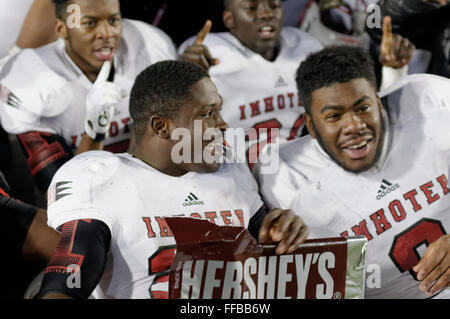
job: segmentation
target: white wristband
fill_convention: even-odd
[[[380,90],[384,90],[385,89],[400,79],[408,74],[408,65],[406,65],[400,68],[395,68],[384,66],[382,68],[382,78]]]
[[[84,129],[86,134],[94,141],[99,142],[104,140],[106,136],[106,134],[102,134],[98,133],[92,129],[91,125],[89,124],[88,120],[86,120]]]

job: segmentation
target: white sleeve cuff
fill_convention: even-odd
[[[408,65],[403,66],[405,67],[399,68],[395,68],[384,66],[382,68],[382,79],[381,84],[380,91],[385,89],[396,82],[397,81],[408,74]]]

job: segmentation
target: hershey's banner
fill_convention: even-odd
[[[177,243],[177,252],[171,267],[169,283],[169,298],[177,299],[343,299],[364,298],[365,276],[365,253],[368,240],[363,236],[332,238],[308,240],[291,254],[275,255],[275,244],[259,244],[244,227],[226,226],[218,226],[206,220],[184,217],[167,217],[166,220],[174,235]]]

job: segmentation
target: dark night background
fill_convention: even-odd
[[[165,7],[165,11],[160,22],[157,26],[167,33],[173,40],[177,46],[181,44],[186,39],[198,33],[203,26],[206,20],[210,19],[213,23],[211,32],[219,32],[226,31],[222,21],[222,14],[224,7],[223,0],[133,0],[121,1],[122,14],[124,18],[129,18],[144,21],[151,24],[154,20],[160,8]]]

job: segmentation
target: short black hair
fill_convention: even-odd
[[[296,78],[297,90],[307,114],[311,115],[311,101],[313,92],[318,89],[330,86],[336,83],[344,83],[359,78],[365,78],[373,87],[377,92],[377,84],[375,72],[375,65],[373,59],[359,47],[345,46],[339,46],[337,47],[328,47],[310,55],[301,63],[297,71]]]
[[[130,114],[134,122],[134,129],[136,140],[139,141],[145,133],[147,123],[151,116],[156,115],[170,118],[176,120],[180,108],[190,97],[190,88],[196,83],[204,78],[210,77],[207,71],[200,67],[192,63],[183,61],[168,60],[155,63],[147,68],[138,75],[132,88],[130,96]]]
[[[55,5],[55,10],[57,18],[62,19],[66,16],[66,8],[70,3],[73,0],[53,0],[53,2]]]

